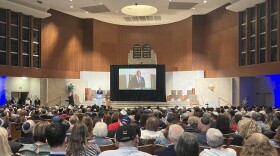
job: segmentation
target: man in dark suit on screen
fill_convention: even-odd
[[[145,87],[145,81],[144,77],[141,76],[141,72],[142,71],[138,70],[136,71],[136,75],[131,77],[130,81],[129,82],[128,88],[131,89],[144,89]]]

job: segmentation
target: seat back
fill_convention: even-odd
[[[17,139],[21,137],[21,128],[23,124],[24,123],[11,123],[11,136],[12,140],[13,140]],[[17,129],[17,127],[20,127],[20,129]]]
[[[148,153],[152,155],[154,154],[154,145],[153,145],[149,144],[151,145],[142,146],[138,146],[138,150],[144,152]]]
[[[240,146],[230,145],[229,148],[231,148],[235,150],[237,154],[237,156],[240,156],[241,152],[243,148],[244,147]]]
[[[116,144],[111,144],[109,145],[105,145],[99,146],[99,147],[101,151],[102,152],[108,150],[115,150],[118,148],[114,145]]]
[[[200,153],[205,149],[210,149],[210,147],[203,146],[199,146],[199,153]]]
[[[230,143],[232,140],[230,140],[231,138],[230,137],[236,133],[230,133],[228,134],[223,134],[224,140],[224,144],[228,147]]]
[[[157,144],[155,145],[154,146],[154,151],[156,151],[156,150],[166,147],[163,145]]]

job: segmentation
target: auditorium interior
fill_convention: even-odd
[[[238,106],[243,105],[280,107],[280,44],[280,2],[276,0],[129,0],[120,1],[100,0],[0,0],[0,82],[1,104],[5,103],[7,99],[15,98],[16,100],[29,98],[41,100],[41,104],[47,106],[64,105],[68,106],[69,88],[77,105],[94,105],[97,101],[96,92],[100,87],[103,91],[102,103],[113,108],[125,108],[143,106],[192,107],[196,106],[203,107]],[[163,80],[164,101],[146,100],[112,100],[115,92],[112,88],[112,69],[113,65],[138,66],[144,67],[148,65],[163,65],[165,69],[163,76],[157,76],[156,81],[158,86],[158,80]],[[154,85],[154,81],[148,82],[146,77],[146,84]]]

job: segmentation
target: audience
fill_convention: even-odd
[[[187,132],[184,132],[179,138],[177,144],[175,145],[175,149],[177,156],[199,156],[199,144],[197,139],[195,135],[191,133]]]
[[[66,133],[65,127],[61,124],[57,123],[52,123],[47,127],[45,132],[46,136],[47,143],[49,144],[50,148],[50,155],[48,156],[66,156],[66,146],[67,142]]]
[[[279,125],[276,131],[276,133],[274,137],[270,142],[272,146],[280,148],[280,127]]]
[[[159,156],[176,156],[176,153],[174,148],[178,141],[180,136],[184,133],[184,129],[179,125],[175,124],[173,124],[169,126],[168,140],[169,144],[168,146],[163,148],[156,151],[155,154]]]
[[[93,127],[93,133],[94,137],[93,138],[93,143],[94,141],[97,145],[101,146],[99,145],[105,145],[112,144],[112,140],[108,138],[106,138],[106,137],[108,133],[107,124],[103,122],[97,122],[95,125],[94,129]]]
[[[98,156],[151,156],[150,154],[140,151],[139,152],[137,148],[139,141],[139,139],[134,127],[130,125],[122,125],[124,126],[120,126],[116,132],[115,139],[115,143],[118,148],[117,150],[108,150],[103,152]]]
[[[33,136],[35,143],[31,144],[24,144],[24,146],[19,150],[19,154],[20,153],[24,155],[48,155],[50,151],[50,147],[46,142],[46,138],[45,131],[47,127],[49,124],[50,123],[46,121],[42,121],[38,123],[34,126]]]
[[[243,156],[278,156],[276,149],[271,145],[268,138],[264,135],[260,133],[254,133],[246,140],[240,155]]]
[[[90,116],[87,115],[83,117],[82,122],[83,123],[87,126],[88,130],[87,136],[88,140],[92,140],[93,134],[93,122]]]
[[[221,116],[220,114],[217,121],[216,128],[219,129],[222,133],[223,134],[227,134],[235,132],[230,128],[230,120],[229,115],[225,114],[221,114]]]
[[[223,135],[220,130],[213,128],[208,129],[208,130],[206,134],[207,142],[210,148],[210,150],[206,149],[199,154],[199,156],[233,156],[237,156],[236,151],[230,148],[225,148],[223,147],[224,143],[224,140]]]
[[[84,156],[89,155],[93,156],[97,155],[101,152],[99,148],[96,144],[92,142],[88,142],[87,138],[88,130],[87,126],[84,123],[78,122],[73,128],[71,132],[70,140],[68,144],[67,151],[67,155],[74,156]]]

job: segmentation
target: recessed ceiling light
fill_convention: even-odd
[[[72,6],[70,6],[70,8],[75,8]]]
[[[173,0],[168,0],[171,2]]]
[[[129,5],[131,6],[126,6],[121,9],[122,13],[127,14],[125,15],[136,16],[148,16],[156,13],[157,12],[157,8],[154,7],[149,5]]]
[[[26,77],[22,77],[23,80],[26,80],[28,78]]]
[[[70,0],[71,2],[73,1],[71,0]]]
[[[102,3],[98,3],[101,5],[102,5]]]
[[[87,13],[88,13],[88,11],[84,12]]]
[[[115,12],[118,13],[118,11]]]
[[[202,1],[205,3],[207,3],[207,0]]]
[[[195,10],[194,6],[192,9]]]

